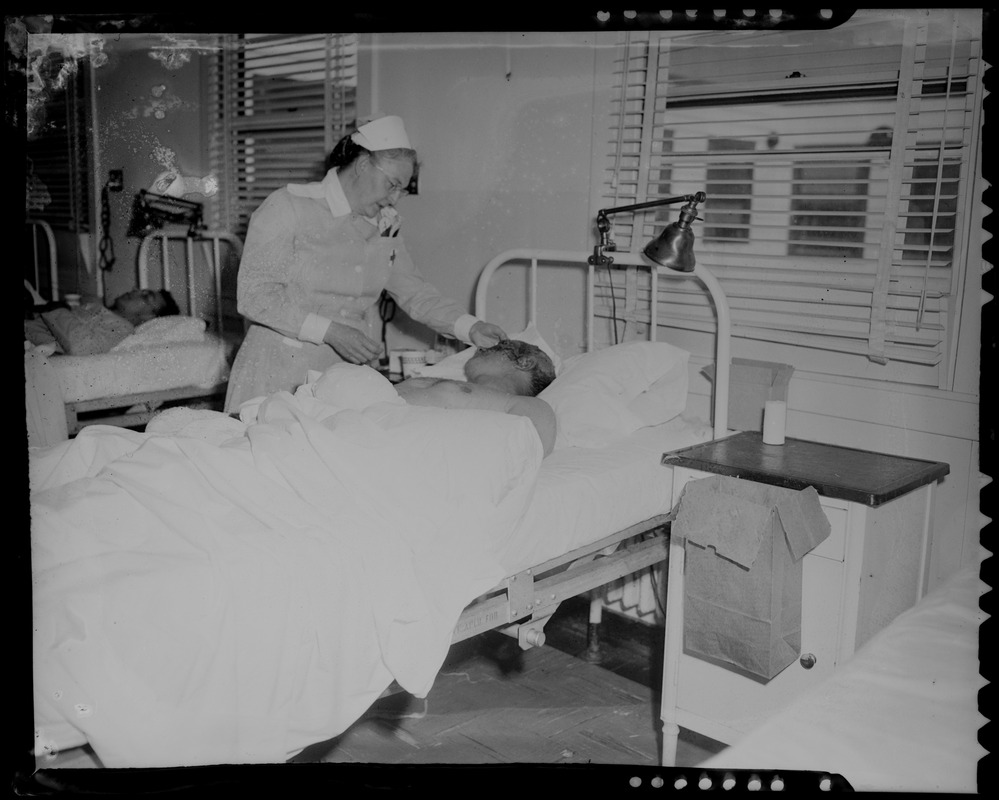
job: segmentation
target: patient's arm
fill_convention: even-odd
[[[556,422],[554,412],[545,401],[535,397],[514,395],[466,382],[434,378],[412,378],[395,385],[399,395],[409,404],[445,408],[491,410],[528,417],[535,426],[541,439],[545,457],[552,452],[556,437]]]

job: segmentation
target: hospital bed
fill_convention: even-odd
[[[807,770],[820,774],[841,774],[856,791],[884,792],[981,793],[979,761],[987,756],[977,737],[986,720],[979,710],[979,692],[986,684],[980,665],[979,628],[987,616],[979,605],[986,588],[976,565],[961,569],[878,632],[832,674],[727,748],[698,766],[721,775],[727,770],[772,773]]]
[[[256,692],[249,695],[247,675],[235,681],[202,645],[192,649],[196,666],[179,662],[181,647],[170,647],[167,682],[194,673],[202,678],[172,690],[179,696],[199,696],[181,711],[133,681],[130,671],[112,676],[105,661],[98,674],[73,664],[67,650],[75,622],[58,623],[36,640],[36,750],[40,761],[88,741],[107,766],[283,760],[304,747],[340,734],[395,682],[417,695],[427,692],[450,644],[488,630],[502,630],[527,647],[544,644],[544,625],[561,602],[661,562],[667,555],[669,513],[673,507],[671,468],[662,464],[663,453],[727,434],[728,308],[717,282],[701,269],[667,278],[700,282],[711,294],[720,324],[712,421],[701,419],[687,411],[688,354],[656,340],[656,308],[650,309],[649,339],[595,349],[595,272],[587,253],[520,249],[500,254],[484,268],[476,291],[476,312],[484,316],[494,274],[504,268],[528,270],[528,329],[536,329],[538,272],[549,267],[586,270],[586,351],[566,359],[556,381],[542,394],[555,408],[561,435],[578,434],[541,461],[537,440],[522,464],[517,449],[523,430],[483,431],[479,418],[462,439],[463,416],[451,416],[417,454],[402,449],[407,429],[393,427],[393,438],[359,442],[348,433],[363,420],[339,414],[345,434],[328,452],[316,443],[329,433],[314,426],[312,396],[273,395],[245,431],[245,438],[225,439],[236,420],[217,415],[226,432],[209,443],[167,434],[154,418],[145,434],[95,427],[37,459],[31,479],[36,488],[69,463],[76,479],[101,483],[100,503],[90,508],[86,495],[51,494],[32,512],[35,529],[51,549],[54,575],[65,569],[58,548],[85,548],[92,536],[97,559],[107,552],[106,538],[131,540],[135,528],[179,537],[186,556],[163,563],[172,576],[160,583],[148,564],[128,568],[121,581],[140,569],[143,582],[121,589],[141,593],[105,631],[116,646],[141,650],[146,622],[132,624],[132,614],[178,615],[157,623],[152,648],[178,627],[208,626],[198,634],[243,653],[237,663],[257,676]],[[326,540],[294,544],[317,549],[293,580],[268,582],[256,575],[241,597],[255,609],[207,621],[218,587],[197,588],[205,573],[173,577],[190,556],[186,543],[196,532],[198,559],[220,551],[230,515],[240,517],[234,548],[253,540],[254,526],[286,514],[295,521],[267,528],[268,570],[280,568],[288,556],[272,539],[327,524],[319,506],[336,516],[350,506],[345,526],[359,516],[364,535],[351,535],[338,547],[378,549],[377,569],[366,569],[368,552],[324,562]],[[484,510],[467,506],[471,487],[452,494],[456,508],[438,502],[425,512],[437,520],[424,541],[418,528],[428,492],[437,499],[447,482],[470,482],[480,470],[497,474],[486,494],[504,485],[503,499],[489,499]],[[595,405],[573,409],[572,399],[597,397],[570,380],[591,368],[616,374],[614,388]],[[243,709],[246,728],[221,734],[198,718],[209,706],[226,702]],[[91,607],[55,594],[51,614],[72,604],[76,620],[114,608],[112,585],[102,579],[102,605]],[[479,467],[453,470],[432,460],[442,437],[455,436],[453,458],[475,460]],[[113,682],[100,721],[97,697],[77,680],[84,672],[87,680]],[[107,528],[116,494],[126,494],[120,514],[135,520],[119,531]],[[310,620],[281,616],[285,592],[309,594],[290,603]],[[364,483],[364,462],[380,446],[393,453],[372,466],[372,484]],[[617,255],[619,266],[649,271],[640,256]],[[386,602],[409,584],[420,590],[389,609]],[[155,671],[161,667],[143,650],[128,660]],[[125,734],[121,714],[142,716],[134,735]],[[498,467],[488,460],[493,449],[517,456]],[[636,421],[628,430],[599,428],[630,416]],[[131,476],[144,459],[157,468]],[[87,637],[98,634],[97,618],[87,623]],[[63,578],[46,578],[37,585],[61,586]],[[77,581],[70,571],[65,591],[76,592]],[[296,476],[287,503],[283,498],[290,475]],[[300,659],[294,654],[315,646],[319,652]],[[263,433],[262,419],[284,434]],[[651,271],[652,298],[661,276]],[[187,483],[190,460],[195,459],[196,475]],[[224,582],[230,592],[239,582],[230,575]],[[182,591],[173,603],[160,593]],[[337,485],[317,475],[335,472]],[[338,495],[340,480],[351,490]],[[316,721],[325,708],[332,718]],[[155,474],[154,486],[140,484]]]
[[[219,405],[225,392],[229,363],[241,331],[225,330],[222,290],[223,269],[227,258],[238,260],[242,244],[232,234],[205,230],[196,232],[159,230],[146,235],[141,242],[138,257],[138,288],[165,288],[173,293],[186,317],[202,317],[207,324],[204,334],[189,328],[183,336],[175,325],[160,338],[150,336],[139,347],[117,347],[113,352],[90,355],[47,355],[31,366],[49,373],[52,385],[58,385],[65,414],[65,435],[74,436],[85,426],[96,422],[127,427],[142,426],[163,404],[195,403]],[[51,227],[42,220],[29,220],[33,261],[31,278],[48,300],[61,300],[56,243]],[[46,442],[63,435],[61,419],[38,436]],[[103,273],[96,271],[98,296],[105,294]],[[38,404],[31,394],[35,388],[29,379],[27,402],[30,408]],[[167,319],[161,328],[179,319]],[[44,266],[48,266],[47,286]]]
[[[713,405],[713,427],[687,414],[642,429],[604,448],[561,450],[545,461],[542,478],[551,497],[532,506],[515,559],[508,560],[509,576],[483,599],[467,608],[456,626],[454,642],[460,641],[484,630],[497,628],[518,639],[522,649],[545,644],[544,626],[563,600],[590,592],[664,561],[668,550],[668,516],[674,504],[666,468],[659,464],[662,454],[708,438],[727,435],[727,415],[730,338],[729,309],[723,292],[711,272],[697,268],[686,276],[697,281],[711,295],[718,321],[716,356],[720,366]],[[595,351],[597,272],[586,252],[520,249],[503,252],[485,265],[476,288],[476,315],[486,319],[492,279],[502,269],[527,269],[527,312],[530,327],[538,325],[538,278],[544,269],[585,268],[585,352]],[[652,268],[637,255],[618,253],[615,258],[620,267],[649,271],[649,296],[658,297],[658,283],[681,280],[681,273]],[[655,342],[657,335],[657,306],[649,305],[648,340]],[[599,619],[600,594],[596,594],[591,619]]]

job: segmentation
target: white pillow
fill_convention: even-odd
[[[551,385],[539,394],[555,411],[558,424],[556,447],[603,447],[644,427],[659,424],[675,417],[685,409],[688,385],[688,352],[662,342],[639,341],[615,345],[605,349],[578,355],[566,360],[562,372]]]
[[[436,364],[414,367],[411,373],[415,376],[440,378],[465,381],[464,367],[467,362],[478,349],[473,346],[465,349],[444,359]],[[549,356],[553,363],[556,375],[560,373],[562,362],[551,346],[546,342],[533,323],[519,333],[510,335],[510,338],[528,343],[538,347]]]
[[[688,359],[686,353],[682,358],[678,358],[674,364],[646,390],[640,393],[628,403],[628,408],[641,419],[644,427],[661,424],[673,418],[685,410],[688,391]]]
[[[205,337],[206,321],[200,318],[176,315],[170,315],[149,320],[136,327],[133,333],[112,348],[112,352],[134,348],[176,342],[203,341]]]

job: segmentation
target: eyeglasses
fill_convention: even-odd
[[[373,160],[372,159],[371,164],[388,179],[390,187],[390,193],[396,193],[400,196],[405,196],[409,194],[408,186],[401,183],[390,175]]]

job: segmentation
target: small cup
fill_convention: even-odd
[[[408,378],[412,376],[414,368],[426,365],[426,355],[425,351],[410,350],[401,352],[400,355],[401,368],[403,377]]]
[[[63,295],[63,299],[70,308],[74,308],[79,307],[81,300],[81,295],[74,293],[68,293]]]
[[[767,400],[765,404],[762,438],[763,443],[771,445],[783,445],[785,441],[786,409],[785,401]]]

